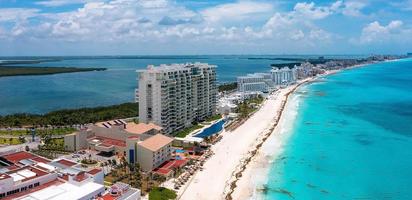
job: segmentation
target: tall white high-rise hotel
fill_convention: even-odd
[[[146,123],[152,122],[163,127],[164,132],[168,134],[189,126],[195,121],[200,121],[215,114],[217,102],[216,66],[203,63],[188,63],[182,64],[163,65],[157,66],[149,65],[146,70],[138,70],[138,84],[139,88],[137,92],[139,101],[139,121]]]

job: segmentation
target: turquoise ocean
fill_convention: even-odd
[[[301,87],[294,96],[298,100],[288,103],[298,103],[296,118],[287,123],[294,123],[287,131],[283,151],[275,157],[268,171],[267,180],[260,195],[264,199],[289,200],[293,199],[324,200],[334,199],[363,200],[397,200],[412,199],[412,59],[402,60],[373,64],[360,68],[348,70],[325,77],[316,82]]]

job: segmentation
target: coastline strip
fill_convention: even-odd
[[[258,142],[253,150],[249,151],[248,156],[245,157],[247,158],[242,159],[238,166],[235,168],[238,169],[234,171],[229,182],[226,182],[224,197],[227,200],[231,200],[233,199],[232,195],[235,190],[237,186],[237,182],[239,181],[242,176],[242,173],[246,170],[247,166],[252,160],[258,152],[264,143],[270,136],[273,133],[279,122],[283,113],[289,97],[292,94],[301,86],[305,84],[309,83],[315,80],[313,77],[312,79],[308,79],[301,82],[294,86],[292,90],[286,93],[280,107],[280,109],[274,119],[273,122],[268,129],[264,131],[262,138],[258,138]]]

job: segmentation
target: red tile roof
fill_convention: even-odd
[[[63,165],[70,167],[76,165],[77,163],[64,159],[60,159],[62,160],[58,160],[57,162]]]
[[[105,146],[109,147],[113,145],[115,146],[126,147],[126,142],[121,140],[113,139],[105,137],[97,136],[93,137],[88,139],[90,140],[94,140],[95,139],[99,140],[102,144],[100,145]]]
[[[26,159],[30,159],[39,162],[48,163],[51,161],[49,160],[36,155],[32,154],[28,152],[23,151],[19,151],[21,152],[18,152],[2,156],[4,157],[4,158],[13,163],[17,163],[22,160]]]
[[[87,172],[88,173],[92,175],[94,175],[102,171],[100,168],[97,168],[93,169]]]
[[[98,200],[116,200],[117,198],[108,193],[109,194],[106,194],[103,196],[97,199]]]
[[[167,161],[162,164],[157,168],[153,170],[156,174],[157,173],[165,175],[169,174],[169,173],[173,170],[171,169],[181,167],[187,164],[187,160],[185,159],[181,159],[183,160],[171,160]]]
[[[27,159],[29,159],[34,157],[36,156],[32,154],[24,151],[20,151],[22,152],[18,152],[10,154],[3,156],[4,158],[13,163],[17,163],[22,160]]]
[[[40,157],[35,157],[30,159],[33,160],[37,162],[47,163],[52,162],[50,160]]]
[[[72,179],[78,182],[82,182],[84,180],[88,178],[88,176],[83,172],[81,172],[79,173]]]

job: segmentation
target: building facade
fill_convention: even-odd
[[[156,135],[151,137],[143,141],[134,141],[128,142],[128,149],[126,158],[129,163],[138,163],[143,171],[151,171],[158,167],[162,164],[171,159],[172,150],[171,146],[173,139],[168,137],[161,134]]]
[[[270,73],[256,73],[254,74],[249,74],[245,76],[241,76],[237,78],[238,90],[238,91],[243,92],[268,92],[272,87],[273,89],[274,84],[272,80],[272,77]]]
[[[284,68],[274,68],[270,71],[272,76],[272,81],[277,85],[287,85],[293,83],[295,83],[297,79],[296,69],[294,68],[291,69],[287,67],[282,67]]]
[[[165,134],[170,134],[173,132],[189,126],[195,121],[200,121],[215,114],[216,110],[217,98],[216,73],[216,66],[203,63],[188,63],[186,64],[178,64],[154,66],[148,66],[146,70],[138,70],[138,88],[136,97],[139,101],[139,121],[145,123],[152,122],[162,127]]]

